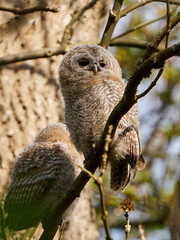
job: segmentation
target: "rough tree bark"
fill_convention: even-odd
[[[49,59],[44,59],[30,60],[14,64],[6,65],[0,68],[0,201],[4,198],[10,177],[9,176],[16,157],[21,150],[23,146],[31,143],[37,132],[48,124],[58,122],[64,120],[63,107],[63,100],[59,91],[58,74],[58,67],[61,56],[55,56]],[[89,1],[79,0],[75,1],[71,0],[53,0],[49,1],[45,0],[32,1],[24,0],[15,0],[11,1],[1,0],[0,5],[11,7],[28,8],[40,5],[59,8],[59,13],[45,12],[37,12],[25,15],[15,15],[11,13],[4,12],[0,12],[0,56],[18,53],[29,50],[33,50],[40,49],[44,47],[53,47],[57,46],[62,37],[65,27],[71,19],[72,15],[86,5]],[[99,0],[91,9],[87,10],[77,23],[73,27],[72,39],[68,39],[72,44],[99,38],[107,16],[111,1]],[[92,192],[88,195],[89,191],[85,190],[84,197],[79,206],[77,213],[72,219],[68,227],[68,231],[65,231],[63,239],[93,240],[98,238],[98,234],[94,223],[92,211],[90,204]]]

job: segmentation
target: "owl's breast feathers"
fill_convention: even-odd
[[[74,94],[72,85],[71,92],[71,99],[68,91],[68,97],[65,98],[66,103],[65,108],[66,106],[65,115],[66,121],[70,130],[72,140],[75,144],[79,151],[81,151],[86,155],[88,150],[92,147],[92,145],[97,143],[100,138],[105,125],[108,118],[115,105],[118,103],[122,96],[121,93],[124,88],[124,84],[116,77],[110,78],[100,78],[98,75],[90,81],[81,81],[80,80],[77,93],[77,84],[74,88]]]

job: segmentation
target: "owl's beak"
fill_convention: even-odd
[[[98,70],[97,64],[95,62],[92,68],[92,72],[93,70],[94,74],[97,74]]]

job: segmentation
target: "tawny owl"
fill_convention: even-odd
[[[77,165],[81,165],[82,161],[82,156],[77,151],[73,144],[71,143],[64,124],[52,124],[41,130],[32,144],[28,146],[19,154],[12,173],[11,183],[5,199],[5,211],[7,215],[6,221],[9,228],[15,230],[20,230],[35,226],[40,222],[42,222],[44,228],[45,227],[49,218],[53,212],[56,204],[73,183],[80,171]],[[68,208],[64,215],[67,217],[71,213],[72,213],[78,200],[75,200],[74,204]]]
[[[119,64],[109,52],[100,46],[81,45],[73,48],[66,53],[60,64],[59,71],[60,84],[65,103],[65,117],[71,136],[73,142],[76,146],[78,150],[83,152],[86,157],[89,150],[96,145],[100,138],[108,118],[115,105],[120,101],[124,92],[126,84],[122,78],[122,74]],[[137,106],[134,106],[121,120],[119,124],[113,141],[111,145],[108,159],[111,165],[111,188],[115,190],[124,189],[129,182],[131,175],[135,176],[136,171],[144,168],[144,160],[141,153],[141,143],[138,129],[137,110]]]

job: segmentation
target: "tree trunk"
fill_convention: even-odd
[[[0,166],[0,199],[3,200],[10,178],[10,173],[16,157],[24,146],[32,143],[32,140],[40,129],[51,123],[56,123],[64,120],[63,104],[63,100],[60,92],[58,80],[58,66],[62,56],[55,56],[48,59],[27,60],[27,61],[7,65],[0,67]],[[36,12],[25,15],[16,15],[6,12],[0,12],[0,33],[0,57],[25,51],[37,50],[47,47],[56,47],[61,40],[65,27],[69,22],[74,13],[78,11],[90,1],[86,0],[56,0],[52,1],[42,0],[35,1],[21,0],[15,0],[11,1],[1,0],[0,5],[8,7],[29,8],[38,5],[51,7],[55,7],[60,9],[58,13],[46,12]],[[100,0],[79,19],[73,26],[72,38],[68,41],[73,44],[77,44],[83,41],[91,42],[100,38],[100,35],[106,19],[110,5],[111,0]],[[64,239],[93,240],[99,238],[95,226],[92,211],[90,204],[92,192],[86,189],[84,195],[78,208],[77,214],[73,216],[64,234]]]

